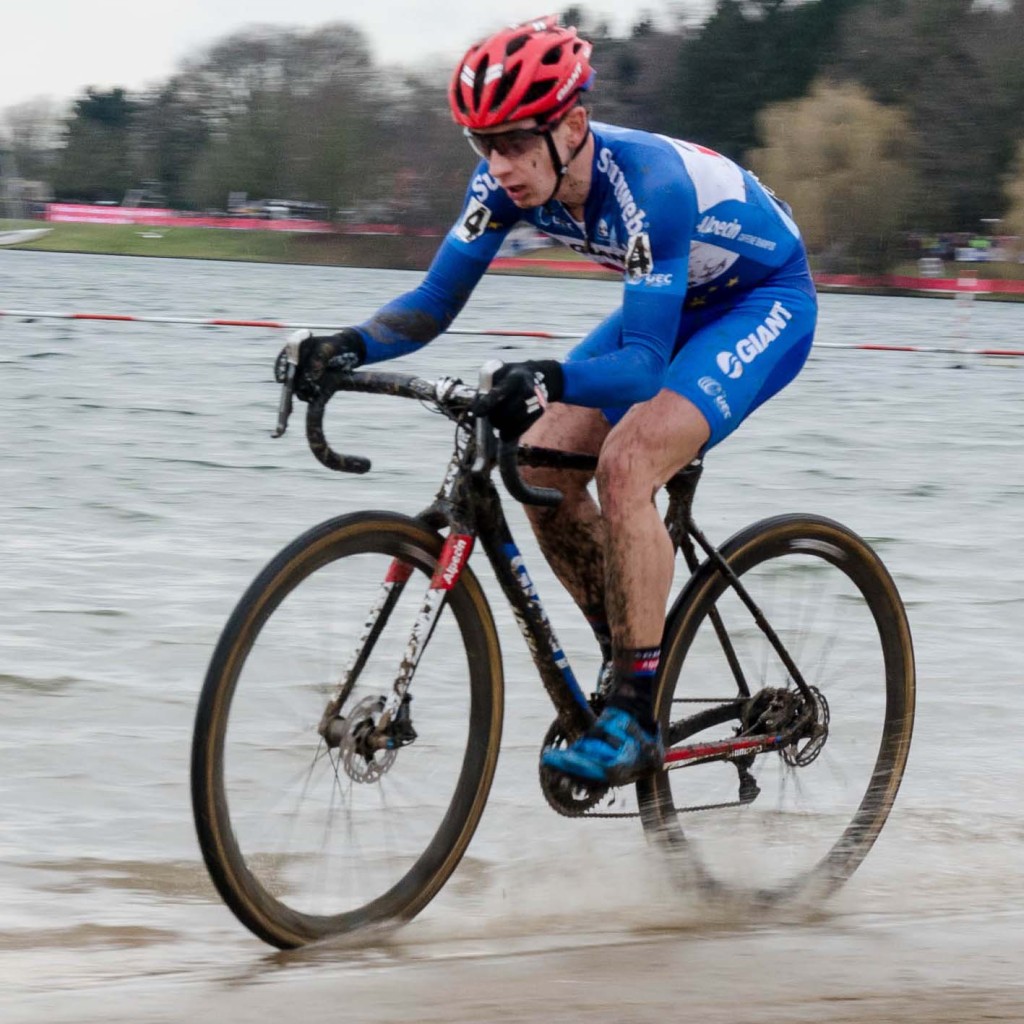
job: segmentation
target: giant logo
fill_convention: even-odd
[[[582,73],[582,63],[578,61],[567,82],[557,91],[556,98],[558,102],[563,101],[568,94],[576,85]]]
[[[733,379],[739,378],[743,372],[743,365],[735,353],[722,351],[718,355],[716,361],[721,371],[729,377]]]
[[[775,340],[792,319],[792,313],[777,300],[763,323],[737,343],[734,351],[721,351],[716,358],[717,365],[728,378],[736,379],[743,375],[745,365],[749,364]]]

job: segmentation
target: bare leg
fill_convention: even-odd
[[[699,409],[676,393],[664,390],[649,401],[633,407],[607,435],[600,453],[596,477],[604,529],[605,609],[612,634],[614,675],[606,706],[592,729],[566,748],[550,747],[542,754],[542,763],[558,772],[586,781],[617,786],[631,782],[660,766],[663,754],[653,710],[653,693],[674,561],[672,544],[653,499],[658,489],[679,469],[692,460],[709,436],[709,427]]]
[[[604,607],[604,525],[599,508],[586,488],[592,477],[590,473],[540,468],[530,468],[523,471],[524,478],[533,485],[559,488],[565,497],[560,505],[553,509],[526,505],[525,510],[543,553],[558,578],[586,615],[593,616]],[[524,443],[571,452],[598,455],[610,428],[599,410],[554,403],[524,437]]]
[[[609,434],[602,449],[597,476],[598,489],[606,531],[605,554],[606,608],[616,650],[660,647],[666,607],[672,581],[674,557],[672,545],[654,501],[655,493],[672,475],[695,458],[710,435],[707,422],[695,405],[675,393],[664,389],[650,401],[634,406]]]

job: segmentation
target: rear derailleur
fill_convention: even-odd
[[[740,735],[778,734],[785,738],[778,748],[780,756],[789,766],[800,767],[808,765],[818,757],[828,737],[830,717],[829,705],[823,693],[816,687],[810,686],[810,699],[805,698],[798,689],[766,688],[753,696],[742,711]]]

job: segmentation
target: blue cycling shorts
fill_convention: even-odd
[[[785,268],[738,298],[737,302],[683,312],[675,351],[661,384],[696,404],[711,428],[705,452],[728,436],[757,408],[793,380],[804,364],[811,349],[817,316],[817,301],[806,262],[801,259],[797,265]],[[586,359],[616,350],[622,346],[622,309],[612,314],[568,354],[567,361]],[[613,426],[623,417],[629,406],[601,409]]]

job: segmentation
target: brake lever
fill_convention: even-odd
[[[279,401],[277,425],[271,436],[276,439],[283,435],[286,431],[289,419],[293,409],[293,399],[295,380],[298,365],[299,349],[299,341],[289,341],[279,355],[275,363],[275,379],[283,385]]]
[[[486,468],[489,460],[494,459],[495,447],[494,431],[487,416],[479,415],[476,422],[476,455],[472,468],[473,473],[482,473]],[[493,375],[503,364],[500,360],[492,359],[483,364],[479,371],[479,382],[478,393],[483,396],[490,391],[493,385]]]

